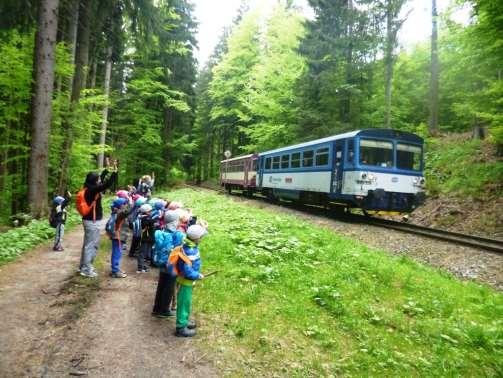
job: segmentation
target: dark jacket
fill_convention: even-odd
[[[60,224],[65,224],[67,217],[67,213],[65,209],[68,205],[70,201],[70,198],[65,195],[65,200],[59,205],[53,205],[52,209],[51,210],[53,213],[55,223]]]
[[[103,212],[101,200],[101,193],[108,189],[116,179],[118,173],[113,172],[107,180],[106,176],[108,175],[108,170],[104,170],[101,174],[101,184],[95,184],[98,178],[98,174],[94,172],[89,173],[86,178],[84,185],[87,189],[85,196],[86,203],[90,206],[96,197],[97,196],[95,211],[95,220],[101,220],[103,217]],[[93,220],[93,210],[89,214],[83,217],[84,220]]]
[[[155,244],[155,221],[156,220],[152,219],[151,214],[142,214],[140,217],[142,232],[141,237],[141,241],[142,243],[147,242],[151,244]]]

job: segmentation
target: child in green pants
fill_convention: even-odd
[[[189,317],[191,313],[192,297],[192,289],[195,281],[205,277],[200,273],[201,263],[200,255],[198,245],[203,237],[207,234],[207,229],[199,225],[192,225],[187,229],[186,238],[182,247],[181,255],[177,262],[177,272],[178,274],[177,281],[180,285],[177,296],[176,325],[176,336],[183,337],[191,337],[196,334],[195,327],[195,323],[189,321]]]

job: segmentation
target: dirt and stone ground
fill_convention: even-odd
[[[66,376],[122,377],[210,377],[218,375],[205,354],[197,349],[197,339],[181,339],[174,336],[174,319],[157,319],[150,315],[158,276],[156,271],[141,275],[135,274],[136,262],[128,257],[123,258],[122,267],[130,276],[125,279],[112,279],[102,273],[98,284],[76,275],[82,240],[82,230],[67,233],[64,244],[66,249],[63,253],[52,252],[49,245],[43,245],[13,263],[0,267],[0,377],[61,377]],[[108,265],[103,270],[108,273]]]

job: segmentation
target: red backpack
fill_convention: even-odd
[[[87,190],[87,188],[82,188],[78,193],[76,199],[76,206],[77,210],[83,217],[88,215],[92,210],[93,212],[93,219],[94,221],[96,216],[95,214],[96,202],[101,194],[98,193],[91,204],[92,205],[88,205],[85,199],[85,194]]]

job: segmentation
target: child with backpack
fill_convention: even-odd
[[[65,197],[60,196],[56,196],[53,200],[53,204],[51,209],[50,218],[50,226],[56,228],[56,230],[54,242],[53,251],[63,251],[62,242],[67,215],[66,207],[67,207],[70,201],[71,197],[71,193],[67,191]]]
[[[155,231],[155,246],[154,250],[155,260],[160,268],[158,283],[152,315],[161,318],[174,316],[177,314],[173,311],[172,304],[176,304],[175,296],[176,276],[173,270],[173,267],[168,265],[168,259],[172,249],[181,246],[184,238],[184,234],[177,230],[179,215],[177,211],[167,210],[164,215],[164,229]]]
[[[191,313],[192,299],[192,289],[196,280],[205,278],[200,272],[201,264],[200,254],[198,246],[203,237],[207,234],[207,228],[197,224],[188,227],[186,237],[182,247],[174,249],[171,254],[169,260],[169,264],[174,267],[177,276],[177,281],[180,285],[177,296],[176,325],[176,330],[175,335],[179,337],[193,337],[196,333],[195,329],[197,325],[193,322],[189,322],[189,317]]]
[[[139,217],[140,215],[140,207],[146,203],[147,199],[143,197],[139,196],[135,198],[136,195],[132,198],[135,199],[134,206],[128,218],[128,224],[131,231],[132,229],[132,237],[131,246],[129,252],[129,257],[137,257],[139,253],[140,249],[141,235],[141,222]]]
[[[139,217],[141,228],[140,252],[138,255],[137,260],[138,264],[137,269],[137,273],[145,273],[149,271],[146,261],[151,261],[152,247],[155,241],[154,235],[155,231],[154,225],[156,221],[151,218],[152,209],[152,205],[146,203],[140,207],[140,213]]]
[[[123,278],[128,277],[126,273],[120,270],[120,262],[122,255],[122,244],[126,241],[128,232],[126,219],[130,211],[128,199],[124,198],[118,198],[113,201],[111,207],[112,213],[105,227],[107,233],[112,241],[111,268],[111,276],[114,278]]]

